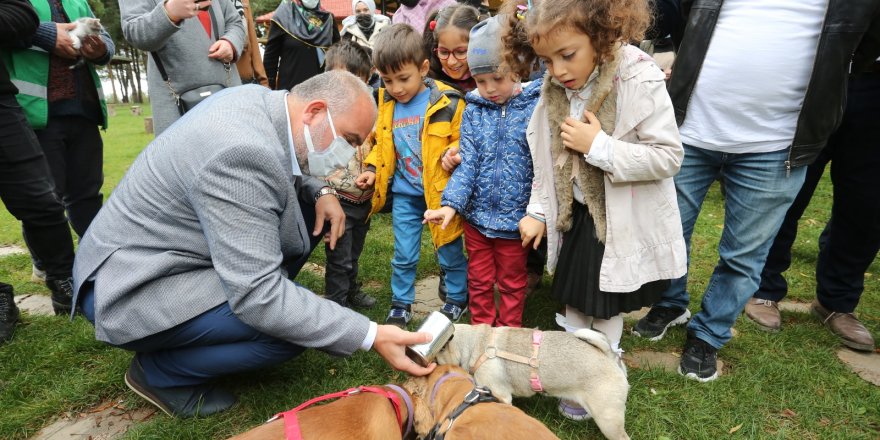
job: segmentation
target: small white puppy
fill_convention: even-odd
[[[537,373],[544,391],[548,395],[573,401],[587,409],[604,435],[610,439],[629,439],[624,427],[625,409],[629,387],[625,371],[617,354],[612,351],[604,335],[589,329],[582,329],[572,333],[557,331],[543,331],[537,357],[538,364]],[[526,397],[535,395],[529,380],[534,369],[529,365],[497,357],[491,357],[484,360],[472,374],[479,385],[487,386],[501,402],[510,403],[513,396]],[[494,329],[485,324],[474,326],[456,323],[454,337],[437,355],[437,364],[454,364],[470,371],[486,351]],[[533,350],[533,329],[501,327],[495,329],[495,350],[531,357]]]

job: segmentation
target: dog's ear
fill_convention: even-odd
[[[427,403],[427,400],[419,396],[413,395],[412,397],[414,410],[413,421],[414,428],[419,438],[423,438],[427,436],[429,432],[435,424],[431,409]]]

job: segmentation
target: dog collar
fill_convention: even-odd
[[[406,406],[408,414],[405,433],[403,430],[403,426],[401,425],[402,434],[404,439],[411,433],[413,429],[414,409],[412,401],[409,395],[405,390],[398,386],[393,384],[386,384],[386,386],[397,392],[402,398]],[[397,410],[399,422],[401,418],[398,406]]]
[[[453,377],[461,377],[466,379],[473,384],[474,380],[469,376],[463,375],[459,373],[452,372],[444,375],[436,382],[432,390],[430,398],[430,403],[433,405],[436,394],[442,384],[447,380]]]

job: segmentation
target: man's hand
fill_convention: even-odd
[[[167,0],[163,5],[170,20],[176,24],[178,24],[185,19],[196,17],[198,14],[199,10],[207,10],[211,5],[211,0],[203,0],[199,1],[193,0]]]
[[[586,122],[579,121],[573,118],[569,117],[561,124],[561,137],[563,145],[568,148],[583,154],[589,153],[593,140],[601,129],[601,125],[593,113],[585,110],[584,115]]]
[[[229,63],[233,60],[234,54],[234,50],[232,45],[228,40],[220,39],[213,43],[209,48],[209,58],[218,60],[224,63]]]
[[[73,42],[68,32],[76,27],[76,23],[55,23],[56,27],[56,38],[55,47],[51,52],[60,57],[73,60],[77,59],[79,55],[78,51],[73,46]]]
[[[529,242],[533,242],[533,248],[537,250],[546,231],[546,224],[530,216],[525,216],[519,221],[519,226],[522,242],[522,247],[524,248],[528,246]]]
[[[455,209],[449,206],[444,206],[436,210],[429,210],[425,211],[424,216],[423,224],[427,223],[440,224],[442,229],[446,228],[457,212]]]
[[[91,35],[84,38],[82,42],[82,46],[80,50],[82,54],[82,56],[88,60],[96,60],[101,58],[106,55],[107,49],[106,45],[101,36]]]
[[[378,325],[376,337],[374,341],[373,348],[392,368],[416,376],[422,376],[430,374],[436,367],[436,363],[432,363],[427,367],[422,367],[407,357],[404,350],[406,346],[429,342],[432,338],[431,333],[421,332],[416,333],[406,331],[392,325]]]
[[[441,166],[444,171],[451,173],[462,161],[459,148],[455,147],[448,149],[445,153],[441,159]]]
[[[376,176],[375,172],[371,171],[365,171],[359,175],[355,181],[356,186],[362,190],[372,189],[375,183]]]
[[[325,236],[325,242],[328,242],[331,250],[335,248],[336,241],[345,233],[345,214],[336,196],[331,194],[327,194],[318,198],[315,207],[316,214],[315,227],[313,234],[315,236],[319,235],[323,229],[326,221],[330,221],[330,229]]]

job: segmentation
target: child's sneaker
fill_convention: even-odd
[[[568,399],[559,399],[558,410],[563,417],[576,421],[582,421],[591,419],[592,417],[587,409]]]
[[[457,322],[461,317],[467,310],[467,306],[462,307],[456,304],[446,302],[440,310],[440,314],[441,313],[448,318],[451,322]]]
[[[385,324],[393,325],[405,330],[406,330],[408,324],[412,317],[409,304],[405,307],[392,306],[392,307],[385,321]]]

